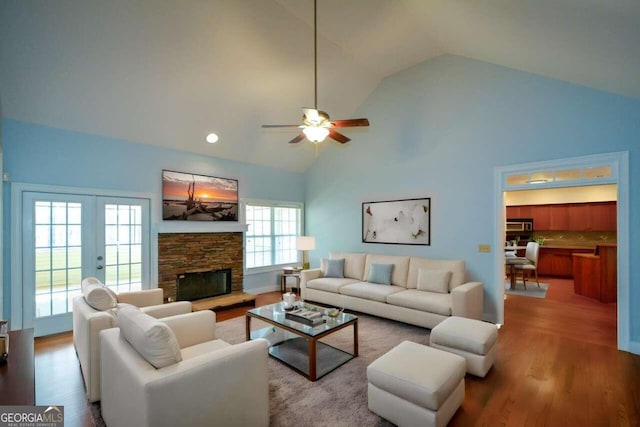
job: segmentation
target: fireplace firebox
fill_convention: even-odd
[[[192,271],[179,274],[177,278],[177,301],[192,301],[231,293],[232,287],[232,269],[221,269],[212,271]]]

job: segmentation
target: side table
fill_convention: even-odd
[[[300,285],[301,275],[302,270],[296,269],[283,269],[283,273],[280,278],[281,292],[284,293],[286,292],[287,278],[294,278],[296,281],[296,289],[299,289]]]

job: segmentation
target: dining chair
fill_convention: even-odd
[[[526,282],[528,273],[532,271],[534,272],[535,277],[538,287],[540,287],[537,272],[537,265],[539,253],[539,244],[536,242],[528,242],[525,251],[525,257],[530,263],[515,265],[516,275],[517,278],[517,271],[522,271],[523,284],[526,291]]]

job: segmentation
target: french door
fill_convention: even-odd
[[[23,192],[23,258],[23,327],[33,327],[36,337],[71,330],[72,326],[72,299],[81,294],[80,284],[83,278],[94,275],[116,292],[142,289],[143,283],[148,284],[149,272],[149,199],[104,197],[98,196],[29,192]]]

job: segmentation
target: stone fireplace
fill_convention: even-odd
[[[220,232],[218,233],[159,233],[158,238],[158,269],[159,287],[163,289],[165,298],[177,301],[177,285],[179,277],[191,273],[198,273],[230,269],[231,285],[231,292],[241,292],[243,288],[243,232]]]

